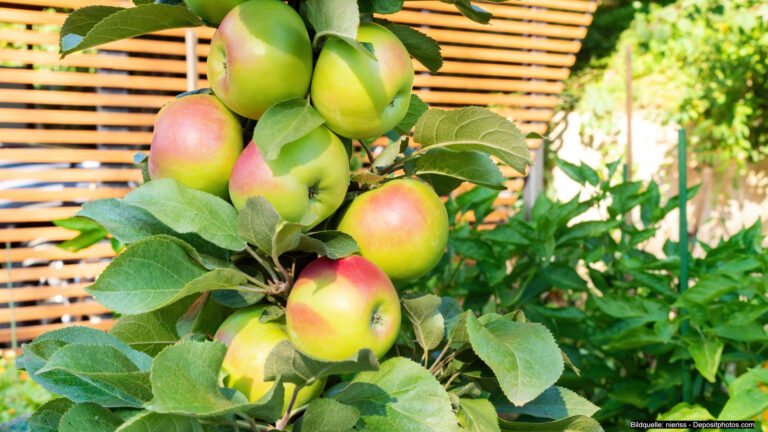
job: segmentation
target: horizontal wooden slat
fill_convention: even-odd
[[[172,100],[173,96],[140,95],[134,94],[116,94],[50,90],[41,89],[33,90],[0,89],[0,102],[4,103],[27,104],[80,106],[92,106],[138,108],[149,108],[158,109]]]
[[[26,109],[18,108],[0,108],[0,119],[7,123],[19,123],[26,124],[30,123],[45,124],[86,125],[125,126],[153,126],[156,114],[104,112],[77,110]]]
[[[67,304],[60,304],[28,306],[13,309],[13,319],[18,322],[46,319],[57,319],[65,315],[75,316],[92,315],[111,313],[107,308],[95,302],[92,301],[88,302],[83,302]],[[11,321],[12,315],[10,309],[0,309],[0,323],[7,323]]]
[[[439,14],[433,13],[426,16],[422,13],[417,11],[403,10],[388,16],[392,21],[414,25],[424,25],[484,31],[517,34],[545,36],[572,39],[581,39],[587,34],[584,27],[534,23],[497,19],[493,19],[487,24],[481,24],[468,19],[464,16],[451,14]]]
[[[415,87],[443,88],[517,92],[527,92],[556,94],[561,93],[564,88],[564,83],[555,81],[530,81],[510,79],[469,77],[463,77],[440,75],[416,74],[414,82]]]
[[[486,46],[501,48],[514,48],[555,52],[574,53],[578,52],[581,46],[580,42],[573,40],[566,40],[542,38],[533,38],[529,37],[471,31],[448,29],[420,28],[418,29],[441,43],[453,43]]]
[[[0,128],[0,135],[3,143],[27,143],[50,144],[108,144],[131,145],[150,145],[152,137],[152,132],[105,132],[99,131],[77,130],[45,129],[24,129]]]
[[[114,74],[98,73],[70,72],[39,70],[9,69],[0,69],[3,82],[10,83],[44,85],[54,85],[88,87],[101,87],[178,92],[186,91],[186,78],[143,76],[134,76]],[[201,82],[201,87],[206,82]]]
[[[15,268],[11,270],[10,282],[17,282],[38,280],[44,278],[49,278],[68,279],[77,277],[88,278],[93,278],[99,275],[105,269],[108,263],[103,263],[76,264],[68,265],[64,265],[59,268],[49,267],[37,267]],[[0,283],[7,283],[9,280],[7,270],[0,272]]]
[[[120,182],[133,181],[141,181],[142,177],[141,172],[136,169],[58,169],[36,170],[8,169],[0,169],[0,180],[14,180],[25,179],[54,182],[59,181],[73,182],[88,181]]]
[[[96,322],[79,322],[71,324],[53,324],[18,327],[16,330],[16,338],[21,341],[31,340],[43,333],[54,330],[74,325],[85,326],[107,331],[114,324],[115,320],[109,319]],[[0,342],[6,342],[10,341],[12,332],[11,329],[0,329]]]
[[[116,256],[116,254],[109,243],[99,243],[76,252],[72,252],[61,249],[53,245],[47,245],[35,247],[17,248],[13,248],[2,255],[4,260],[9,260],[12,262],[18,262],[30,259],[47,260],[66,260],[79,259],[110,258]]]
[[[558,54],[540,53],[521,51],[506,49],[499,49],[459,46],[442,45],[442,51],[443,58],[449,58],[471,60],[477,60],[497,62],[522,63],[561,66],[572,66],[575,61],[575,55],[567,54]]]
[[[559,105],[559,98],[552,96],[528,96],[509,94],[486,93],[453,92],[435,91],[426,91],[420,93],[420,97],[426,102],[432,104],[450,104],[473,105],[499,105],[525,107],[543,107],[550,108]]]
[[[597,7],[597,2],[593,0],[518,0],[521,4],[538,7],[557,9],[578,11],[591,13],[595,11]],[[484,4],[488,4],[486,1]]]
[[[78,297],[85,297],[90,295],[83,289],[91,285],[90,283],[79,283],[60,286],[29,286],[13,287],[10,291],[6,288],[0,291],[0,303],[9,303],[12,298],[14,302],[20,302],[42,300],[60,296],[69,298]]]
[[[7,209],[0,209],[0,220],[4,223],[35,222],[48,222],[54,219],[58,219],[70,217],[74,215],[81,207],[51,207],[49,208],[29,208]]]
[[[92,149],[43,149],[15,148],[17,149],[0,148],[0,161],[9,161],[33,163],[46,163],[67,162],[80,163],[86,161],[94,161],[106,163],[125,163],[132,164],[134,155],[138,152],[130,150]]]
[[[565,12],[537,9],[515,6],[513,2],[505,4],[484,3],[481,8],[488,12],[492,13],[495,18],[511,18],[521,20],[539,21],[544,22],[585,26],[590,24],[592,19],[591,15],[583,13]],[[448,12],[453,12],[458,13],[457,8],[453,5],[445,3],[433,1],[410,1],[404,4],[409,9],[421,9],[433,11]],[[425,17],[425,22],[429,22],[429,17]]]
[[[449,74],[451,73],[484,76],[513,77],[534,78],[556,80],[562,80],[568,77],[569,73],[569,68],[561,68],[529,66],[524,66],[495,63],[481,63],[450,61],[445,61],[439,73],[444,74]],[[419,72],[429,72],[426,68],[419,63],[414,62],[414,69]]]
[[[26,228],[12,228],[0,229],[0,242],[14,242],[38,240],[39,241],[50,241],[67,240],[73,238],[77,235],[77,231],[68,230],[53,226],[46,227]],[[2,257],[2,252],[0,252],[0,257]]]
[[[34,202],[57,201],[76,201],[91,200],[109,198],[117,198],[125,196],[132,189],[128,188],[119,188],[102,187],[93,189],[87,188],[42,189],[36,188],[0,190],[0,201],[5,200],[13,202]]]

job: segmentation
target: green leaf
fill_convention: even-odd
[[[37,411],[28,418],[29,432],[58,432],[62,417],[76,404],[65,398],[56,398],[43,404]]]
[[[563,371],[564,363],[558,347],[553,337],[547,328],[537,323],[525,323],[513,322],[506,319],[499,319],[483,325],[471,314],[467,314],[467,329],[474,352],[489,366],[496,376],[503,392],[512,403],[520,405],[530,402],[555,383]]]
[[[361,412],[358,427],[373,432],[407,431],[412,432],[458,432],[458,420],[452,411],[449,397],[439,382],[425,369],[411,360],[401,357],[394,357],[381,364],[379,371],[373,372],[362,372],[356,375],[352,381],[341,384],[330,391],[331,397],[343,403],[357,407]]]
[[[196,292],[201,286],[199,280],[190,287],[186,286],[207,272],[190,257],[188,247],[179,240],[169,236],[155,236],[130,245],[124,253],[115,258],[93,285],[86,289],[99,303],[119,313],[134,314],[155,310]],[[228,269],[216,269],[224,272]]]
[[[764,389],[768,382],[768,369],[755,368],[747,371],[731,383],[729,387],[730,397],[718,417],[721,420],[744,419],[752,418],[768,409],[768,393]]]
[[[521,406],[515,406],[501,402],[495,406],[499,412],[524,414],[542,418],[561,419],[573,416],[581,415],[589,417],[600,409],[591,402],[578,394],[564,387],[552,386],[546,390],[535,399]]]
[[[66,219],[60,219],[52,221],[54,225],[67,229],[81,231],[75,238],[62,242],[56,246],[62,249],[72,252],[81,250],[93,245],[106,238],[109,233],[101,225],[91,220],[80,217],[73,217]]]
[[[419,177],[432,186],[436,193],[441,196],[444,196],[449,194],[460,186],[461,186],[461,180],[449,176],[430,174],[425,174]],[[405,164],[413,163],[413,171],[410,175],[415,174],[416,168],[416,162],[409,161]],[[477,220],[481,222],[481,219]]]
[[[62,418],[60,423],[59,432],[81,432],[85,431],[92,432],[114,432],[116,428],[122,424],[123,420],[107,409],[97,404],[88,402],[78,404],[71,408]]]
[[[417,342],[426,351],[432,350],[440,344],[445,333],[444,319],[439,309],[441,307],[442,301],[440,297],[430,294],[419,294],[405,297],[401,301],[404,313],[412,323]]]
[[[299,245],[301,236],[301,232],[303,225],[283,221],[279,221],[275,234],[272,240],[272,254],[275,258],[286,252],[296,249]]]
[[[221,305],[236,309],[243,308],[258,302],[264,298],[264,293],[253,291],[241,291],[226,289],[212,291],[212,299]]]
[[[375,22],[385,27],[398,37],[406,48],[410,55],[420,62],[433,73],[437,73],[443,64],[443,60],[440,45],[432,38],[418,30],[406,25],[395,24],[387,20],[381,19],[374,19]],[[410,132],[409,128],[405,133]]]
[[[60,50],[62,57],[70,53],[114,41],[133,37],[166,29],[194,27],[203,25],[202,21],[186,7],[171,6],[166,4],[143,4],[130,8],[123,8],[100,6],[88,6],[76,10],[70,14],[60,30]]]
[[[702,375],[706,379],[711,383],[715,382],[717,370],[719,366],[724,346],[723,342],[718,339],[707,339],[703,340],[697,339],[690,342],[687,348],[693,359],[696,368]]]
[[[251,197],[246,200],[246,204],[240,211],[237,224],[239,236],[247,242],[256,246],[269,254],[272,254],[272,241],[275,235],[280,218],[279,214],[267,199],[263,197]]]
[[[360,411],[353,406],[344,404],[333,399],[323,398],[312,400],[308,406],[304,414],[294,428],[294,432],[335,432],[350,431],[356,424],[360,416]]]
[[[322,231],[313,232],[308,235],[302,235],[298,248],[303,251],[316,253],[321,256],[327,256],[332,259],[339,259],[353,254],[359,252],[359,247],[354,238],[343,232],[332,230]]]
[[[401,146],[400,141],[391,141],[383,151],[377,156],[375,158],[371,165],[371,169],[380,169],[388,167],[393,163],[400,152],[400,148]]]
[[[409,106],[405,116],[395,128],[396,131],[403,135],[408,135],[414,127],[423,114],[429,109],[429,105],[422,100],[417,94],[413,93],[411,95]],[[401,152],[405,150],[402,148]]]
[[[684,292],[673,306],[682,307],[688,304],[704,305],[709,303],[721,296],[735,291],[742,286],[741,282],[734,279],[716,274],[705,274],[698,280],[696,284],[689,288]]]
[[[308,386],[320,379],[328,376],[378,370],[379,365],[375,355],[370,349],[365,348],[360,350],[350,358],[339,361],[331,361],[314,358],[300,352],[287,339],[277,344],[268,355],[264,367],[264,380],[269,381],[282,377],[283,381],[295,384],[299,386]]]
[[[142,411],[125,421],[115,432],[146,432],[151,431],[174,432],[203,432],[204,430],[199,421],[191,417],[179,415],[154,413],[150,411]]]
[[[254,128],[252,141],[257,144],[266,160],[273,160],[278,157],[283,146],[301,138],[325,122],[318,112],[309,104],[309,100],[301,98],[295,98],[278,103],[270,107],[262,116]]]
[[[387,176],[378,175],[368,171],[365,171],[351,175],[351,181],[362,184],[369,185],[375,184],[379,183],[387,178]]]
[[[457,152],[439,148],[434,148],[417,159],[417,170],[416,175],[420,177],[435,175],[448,176],[464,182],[468,182],[493,189],[502,190],[506,188],[505,179],[498,167],[486,154],[474,151]]]
[[[459,398],[459,404],[458,419],[463,431],[470,432],[500,432],[497,413],[492,403],[486,399],[477,399]]]
[[[576,416],[551,422],[536,423],[518,422],[511,422],[503,420],[499,421],[502,432],[596,432],[604,432],[598,421],[592,418],[583,416]]]
[[[126,343],[132,348],[150,355],[154,356],[167,346],[173,344],[179,340],[175,325],[177,321],[187,310],[194,300],[194,296],[190,296],[163,308],[150,312],[139,314],[121,316],[115,324],[110,328],[109,333]]]
[[[584,174],[578,166],[574,164],[568,162],[559,158],[555,159],[557,167],[565,173],[569,177],[576,182],[583,186],[586,184],[587,180],[584,176]]]
[[[587,284],[578,274],[574,268],[566,264],[556,262],[539,270],[538,274],[546,280],[550,284],[559,288],[568,290],[583,291],[587,291]]]
[[[280,416],[284,402],[284,391],[281,381],[277,380],[271,391],[255,403],[249,403],[244,395],[231,389],[218,387],[218,378],[221,365],[227,349],[224,344],[212,341],[199,342],[195,341],[185,341],[169,347],[159,353],[152,364],[151,379],[155,397],[145,408],[158,413],[197,415],[198,416],[221,416],[234,413],[240,413],[270,421],[274,421]]]
[[[715,420],[711,413],[705,408],[699,405],[692,405],[682,402],[676,405],[670,410],[657,416],[657,420],[670,421],[704,421]],[[747,418],[745,417],[737,417],[740,418]]]
[[[486,24],[490,21],[492,14],[472,4],[470,0],[440,0],[446,3],[454,4],[459,11],[466,17],[474,21],[482,24]]]
[[[358,2],[361,13],[392,14],[397,12],[403,8],[404,0],[359,0]]]
[[[236,210],[228,203],[219,197],[187,187],[171,179],[158,179],[144,185],[129,193],[124,199],[127,203],[144,209],[170,228],[180,233],[196,233],[203,238],[220,247],[235,251],[243,250],[246,245],[238,236],[238,215]]]
[[[531,157],[524,136],[514,124],[505,118],[487,109],[476,107],[468,107],[450,111],[431,109],[421,116],[415,127],[414,134],[414,141],[425,147],[438,147],[458,151],[479,151],[498,157],[501,161],[522,173],[526,171],[526,166],[532,163]]]
[[[358,5],[356,0],[306,0],[302,6],[302,11],[316,32],[312,43],[316,47],[323,38],[331,36],[339,38],[364,54],[375,59],[374,55],[360,43],[356,41],[358,28],[360,23]]]
[[[260,317],[259,318],[259,322],[264,323],[281,319],[285,314],[285,308],[279,306],[271,305],[265,307]]]

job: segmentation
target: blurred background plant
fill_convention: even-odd
[[[15,359],[0,356],[0,423],[6,422],[16,417],[21,414],[25,414],[33,412],[44,403],[53,398],[53,395],[32,381],[26,373],[15,368]]]

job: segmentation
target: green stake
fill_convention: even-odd
[[[678,166],[679,188],[679,246],[680,264],[679,293],[681,294],[688,288],[688,242],[687,219],[687,173],[686,140],[686,133],[685,129],[680,129],[678,136]],[[688,403],[692,403],[692,386],[690,365],[689,362],[684,362],[682,381],[682,397],[684,402]],[[689,323],[686,319],[681,326],[681,333],[684,337],[689,331]]]

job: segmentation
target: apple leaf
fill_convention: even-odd
[[[107,230],[99,224],[86,218],[78,217],[71,217],[71,218],[52,220],[53,224],[59,227],[80,232],[75,238],[63,242],[57,245],[61,249],[74,252],[84,249],[106,238],[108,234]]]
[[[365,348],[360,350],[350,358],[339,361],[324,360],[308,356],[295,348],[287,339],[277,344],[267,356],[264,369],[264,378],[267,382],[282,377],[283,381],[295,384],[299,386],[306,386],[311,385],[318,380],[331,375],[335,375],[378,370],[378,362],[374,353],[369,349]]]
[[[467,151],[457,152],[440,148],[435,148],[428,151],[417,159],[417,168],[416,175],[428,182],[432,176],[450,177],[460,182],[467,182],[497,190],[505,190],[505,179],[498,167],[486,154],[475,151]]]
[[[158,4],[142,4],[129,8],[124,8],[101,6],[88,6],[75,10],[70,14],[60,30],[60,52],[63,57],[71,53],[114,41],[133,37],[166,29],[202,26],[203,22],[193,13],[185,7]]]
[[[124,199],[126,203],[142,208],[147,211],[167,226],[179,233],[196,233],[206,240],[220,247],[234,251],[244,250],[246,243],[238,237],[237,223],[238,217],[237,211],[229,203],[218,197],[208,193],[189,188],[171,179],[159,179],[145,184],[128,194]]]
[[[407,113],[397,126],[395,128],[400,134],[407,135],[409,134],[416,124],[421,116],[429,109],[429,105],[422,100],[417,94],[411,94],[411,97]],[[403,152],[406,149],[402,149]]]
[[[443,315],[439,311],[442,301],[440,297],[430,294],[419,294],[404,297],[401,301],[402,307],[406,315],[412,323],[417,342],[426,352],[438,346],[444,336],[445,330]]]
[[[342,383],[331,389],[328,394],[339,402],[357,407],[361,414],[357,425],[364,425],[364,429],[369,431],[458,432],[458,419],[452,410],[449,396],[440,383],[422,366],[404,357],[394,357],[382,363],[378,371],[362,372],[357,374],[352,381]]]
[[[174,432],[202,432],[205,430],[198,420],[192,417],[172,414],[162,414],[149,411],[142,411],[127,419],[115,432],[144,432],[151,431]]]
[[[590,417],[582,416],[574,416],[559,420],[550,422],[533,423],[516,421],[512,422],[501,419],[499,419],[499,424],[502,432],[604,432],[598,421]]]
[[[325,122],[322,116],[312,107],[307,99],[295,98],[275,104],[264,113],[254,128],[252,140],[258,147],[266,160],[273,160],[278,157],[283,146],[289,143],[300,139]]]
[[[707,381],[714,383],[724,347],[724,343],[718,339],[693,339],[687,346],[689,352],[693,358],[695,367]]]
[[[29,428],[28,430],[32,432],[58,432],[62,417],[76,404],[65,398],[57,398],[49,401],[44,404],[39,408],[29,418],[27,422]]]
[[[530,402],[555,383],[563,371],[564,365],[560,351],[551,333],[542,324],[514,322],[502,317],[483,324],[471,313],[467,315],[466,327],[473,350],[493,371],[503,392],[512,403],[520,405]]]
[[[498,157],[501,161],[522,173],[532,161],[524,136],[514,124],[505,118],[487,109],[473,106],[450,111],[435,109],[431,109],[421,116],[415,127],[414,134],[414,141],[421,144],[423,148],[443,148],[456,151],[477,151]]]
[[[152,365],[151,374],[152,387],[154,391],[154,399],[144,407],[158,413],[195,415],[200,416],[218,416],[237,413],[259,418],[270,422],[275,420],[280,416],[284,402],[284,392],[282,382],[278,379],[270,391],[256,403],[250,403],[244,395],[232,389],[219,387],[218,382],[219,371],[227,349],[225,345],[216,341],[184,341],[168,347],[158,354]]]
[[[386,148],[380,152],[378,156],[372,161],[371,166],[372,169],[377,169],[389,167],[395,160],[400,153],[401,142],[398,140],[396,141],[390,141]]]
[[[284,253],[295,249],[299,246],[303,225],[284,221],[280,221],[272,240],[272,253],[273,257],[278,257]]]
[[[376,184],[388,178],[385,176],[379,175],[368,171],[364,171],[351,175],[351,181],[361,184],[369,185]]]
[[[237,224],[239,236],[247,242],[254,245],[265,252],[271,255],[272,249],[272,240],[275,235],[280,218],[279,214],[267,199],[263,197],[249,197],[246,201],[245,205],[240,211]]]
[[[353,254],[359,251],[359,247],[356,241],[349,235],[340,231],[331,230],[312,232],[306,235],[302,235],[299,244],[298,249],[306,252],[312,252],[322,256],[326,256],[332,259],[339,259]]]
[[[458,415],[459,423],[463,427],[462,432],[500,432],[497,412],[493,404],[486,399],[476,399],[460,398]]]
[[[323,38],[332,36],[340,39],[364,54],[374,59],[374,54],[362,44],[356,40],[358,29],[360,23],[358,5],[357,0],[306,0],[302,5],[302,12],[316,32],[314,37],[313,44],[316,48]]]
[[[492,14],[472,4],[470,0],[440,0],[446,3],[453,4],[464,16],[476,22],[487,25],[492,17]]]
[[[122,315],[110,329],[108,333],[128,344],[131,348],[153,356],[160,352],[165,346],[171,345],[179,340],[179,336],[176,330],[176,323],[188,309],[194,300],[194,296],[188,296],[173,304],[151,312],[131,315]]]
[[[212,299],[221,305],[236,309],[243,308],[256,303],[263,299],[264,293],[252,291],[242,291],[227,289],[221,289],[212,292]]]
[[[359,0],[358,2],[360,10],[360,13],[392,14],[401,10],[404,4],[404,0]]]
[[[591,402],[578,394],[566,388],[557,386],[551,386],[535,399],[521,406],[515,406],[509,403],[505,400],[494,401],[497,412],[524,414],[541,418],[560,419],[578,415],[591,416],[600,409]]]
[[[77,404],[67,411],[61,419],[59,428],[59,432],[81,432],[85,431],[92,432],[114,432],[116,428],[122,424],[123,420],[109,410],[95,403],[88,402]]]
[[[437,73],[443,65],[443,60],[440,45],[432,38],[418,30],[406,25],[395,24],[385,19],[374,19],[375,22],[385,27],[399,38],[411,56],[417,60],[433,73]]]
[[[345,432],[352,431],[360,416],[360,412],[356,407],[341,403],[333,399],[324,398],[320,398],[312,401],[308,406],[304,414],[294,426],[294,432]]]

